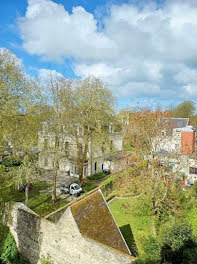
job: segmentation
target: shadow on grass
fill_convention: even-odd
[[[50,197],[46,199],[41,201],[41,202],[36,205],[32,207],[32,210],[36,209],[36,208],[45,203],[51,201],[52,198]]]
[[[132,255],[136,257],[137,255],[138,257],[138,252],[134,237],[130,226],[128,223],[127,225],[121,226],[120,229],[121,232],[130,250]]]

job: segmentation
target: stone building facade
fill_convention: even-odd
[[[88,150],[86,163],[84,165],[83,173],[84,177],[100,172],[104,169],[111,169],[114,173],[115,167],[112,161],[109,165],[110,148],[113,149],[113,154],[117,153],[122,151],[122,142],[123,138],[121,132],[114,132],[113,126],[109,125],[108,127],[109,131],[109,141],[111,146],[103,145],[105,149],[102,151],[102,147],[98,147],[99,143],[97,146],[90,140],[88,144]],[[76,162],[74,160],[78,151],[76,142],[73,137],[72,137],[67,134],[65,129],[61,129],[63,130],[59,136],[59,149],[64,154],[59,160],[59,171],[63,173],[67,173],[71,176],[78,176],[78,170]],[[43,122],[41,127],[42,127],[38,134],[38,146],[40,151],[39,156],[39,167],[49,170],[53,168],[53,149],[56,143],[56,139],[54,131],[49,131],[48,122]],[[83,148],[83,137],[79,137],[84,133],[82,129],[78,128],[77,132],[78,134],[78,138]],[[47,148],[50,151],[46,151]]]
[[[76,202],[68,207],[58,222],[54,223],[42,218],[31,210],[20,203],[15,203],[11,212],[11,219],[9,223],[10,230],[14,237],[18,248],[21,253],[30,260],[30,264],[35,264],[40,263],[41,256],[50,257],[54,264],[112,264],[132,264],[135,258],[131,256],[127,245],[120,231],[100,190],[99,190]]]
[[[158,136],[152,139],[152,149],[154,156],[162,162],[168,162],[170,170],[178,175],[185,175],[186,181],[193,184],[197,179],[197,156],[195,148],[196,144],[196,131],[190,124],[189,118],[173,118],[169,119],[165,118],[164,121],[164,128],[160,136]]]

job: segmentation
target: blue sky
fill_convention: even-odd
[[[184,100],[196,100],[197,96],[197,3],[193,0],[183,0],[149,1],[135,0],[129,1],[81,0],[75,1],[59,0],[0,0],[0,47],[10,49],[17,56],[22,59],[27,73],[33,76],[37,75],[44,78],[51,69],[69,78],[75,77],[79,78],[91,75],[95,75],[105,81],[118,99],[120,109],[129,105],[154,106],[160,105],[165,106],[176,104]]]

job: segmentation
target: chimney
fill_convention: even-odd
[[[181,155],[189,155],[193,153],[195,149],[195,131],[189,126],[188,125],[188,130],[182,131],[181,134]]]

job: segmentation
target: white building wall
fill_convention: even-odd
[[[52,132],[48,132],[45,130],[39,132],[39,147],[40,151],[39,158],[39,167],[49,170],[53,170],[53,152],[55,149],[55,134]],[[87,163],[84,168],[84,172],[86,172],[86,176],[99,172],[101,172],[104,167],[104,162],[105,158],[109,155],[110,151],[110,147],[106,142],[106,148],[104,153],[102,152],[101,147],[97,147],[89,142],[87,157]],[[68,172],[72,176],[78,176],[78,172],[76,168],[76,164],[70,161],[71,157],[75,159],[77,156],[77,146],[75,141],[65,133],[62,133],[59,139],[59,151],[65,151],[65,143],[68,142],[69,144],[69,154],[68,158],[61,157],[59,164],[59,172]],[[118,151],[122,151],[122,135],[119,133],[113,133],[113,130],[110,136],[110,140],[113,144],[113,150]],[[44,143],[46,139],[48,148],[46,151],[44,148]],[[83,142],[81,138],[81,143],[83,146]],[[96,164],[96,171],[95,168],[95,162]]]

